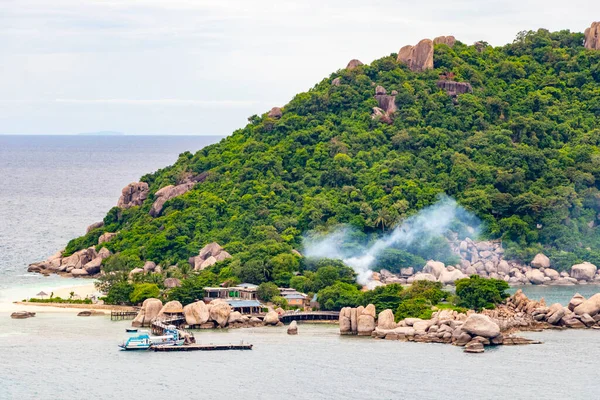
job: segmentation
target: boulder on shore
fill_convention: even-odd
[[[581,303],[581,304],[574,308],[575,314],[579,315],[588,314],[593,317],[600,312],[600,293],[597,293]]]
[[[381,329],[392,329],[396,328],[396,324],[394,320],[394,315],[392,311],[393,310],[387,309],[379,313],[377,321],[377,327]]]
[[[473,336],[481,336],[488,339],[496,337],[500,334],[500,329],[498,325],[492,319],[485,315],[479,314],[473,314],[469,315],[461,328],[463,331]]]
[[[225,327],[228,321],[231,311],[231,307],[225,302],[218,302],[216,303],[211,303],[210,312],[210,319],[216,322],[221,328]]]
[[[550,262],[549,258],[545,255],[541,253],[538,253],[530,263],[532,267],[537,268],[549,268],[550,266]]]
[[[152,320],[156,318],[161,310],[163,306],[162,301],[158,299],[154,298],[149,298],[142,303],[142,307],[138,314],[132,322],[132,327],[138,327],[149,326]]]
[[[287,330],[287,334],[292,335],[296,335],[298,332],[297,322],[295,321],[296,320],[292,321]]]
[[[208,306],[202,301],[198,301],[187,305],[183,308],[183,313],[185,317],[187,325],[200,325],[206,323],[209,319],[210,316]],[[173,277],[168,279],[174,279]]]
[[[279,314],[275,311],[269,311],[265,316],[262,322],[266,325],[276,325],[280,322],[279,318]]]
[[[597,271],[597,267],[595,265],[588,262],[583,262],[585,263],[573,265],[571,268],[571,274],[570,272],[571,277],[580,280],[590,281],[593,280],[595,275]]]
[[[14,312],[11,314],[11,318],[16,319],[25,319],[33,317],[35,317],[36,313],[35,312],[21,311],[16,311],[18,312]]]

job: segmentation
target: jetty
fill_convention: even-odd
[[[111,310],[111,321],[127,320],[131,320],[134,319],[137,315],[139,311],[138,310],[130,311],[115,310]]]
[[[212,351],[235,350],[252,350],[253,346],[252,344],[247,344],[242,343],[238,344],[222,344],[218,345],[212,344],[194,344],[179,346],[168,346],[162,345],[152,346],[151,350],[155,351],[168,352],[174,352],[197,351]]]

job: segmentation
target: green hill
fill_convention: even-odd
[[[501,47],[478,44],[435,45],[434,69],[413,73],[392,54],[365,65],[337,71],[306,92],[296,95],[282,110],[281,117],[251,116],[248,125],[219,142],[195,153],[183,153],[174,165],[140,178],[149,185],[150,195],[140,207],[109,210],[104,226],[68,243],[67,254],[94,244],[102,232],[120,232],[103,246],[120,253],[103,261],[105,270],[128,270],[148,259],[164,266],[177,264],[184,275],[189,274],[189,259],[209,242],[219,242],[233,257],[202,272],[206,282],[217,283],[227,280],[287,283],[297,270],[313,269],[290,252],[301,247],[303,234],[312,230],[324,230],[342,223],[352,225],[364,234],[359,239],[366,241],[436,200],[439,194],[449,195],[485,222],[485,237],[504,239],[510,257],[528,260],[542,248],[559,269],[581,259],[600,263],[598,223],[600,208],[600,52],[583,48],[583,33],[537,31],[519,34],[514,43]],[[183,195],[169,200],[156,218],[149,214],[156,190],[202,173],[205,180]],[[377,85],[395,94],[396,110],[387,124],[385,118],[372,118]],[[437,86],[441,76],[447,81],[469,82],[473,91],[453,97]]]

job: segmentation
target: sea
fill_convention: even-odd
[[[591,399],[600,397],[600,331],[591,330],[530,332],[522,335],[544,342],[540,345],[492,348],[481,354],[467,354],[457,347],[446,345],[396,342],[358,337],[339,336],[336,325],[300,324],[298,336],[288,336],[284,327],[205,331],[194,332],[200,343],[253,343],[252,351],[162,353],[118,351],[117,344],[127,338],[128,321],[110,321],[109,317],[77,317],[75,312],[59,312],[49,308],[26,320],[12,320],[8,312],[0,310],[0,399],[163,399],[168,398],[275,399]],[[42,276],[25,272],[28,264],[42,259],[64,247],[68,240],[84,233],[86,226],[101,219],[117,201],[122,187],[148,173],[173,163],[182,151],[193,151],[219,141],[222,137],[192,136],[0,136],[0,303],[32,296],[41,288],[80,285],[82,280]],[[527,286],[522,289],[532,298],[566,304],[576,291],[587,297],[600,289],[592,285],[564,287]]]

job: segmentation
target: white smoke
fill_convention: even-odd
[[[448,233],[453,222],[469,223],[478,219],[457,204],[455,200],[444,195],[438,202],[421,210],[416,214],[408,218],[390,232],[373,243],[364,247],[354,254],[350,254],[342,249],[352,229],[345,227],[337,230],[323,237],[311,238],[305,238],[304,249],[305,255],[310,258],[323,258],[340,259],[347,265],[353,268],[357,274],[357,281],[365,286],[371,280],[372,274],[371,266],[380,252],[388,248],[400,246],[407,247],[418,241],[422,243],[443,236]]]

